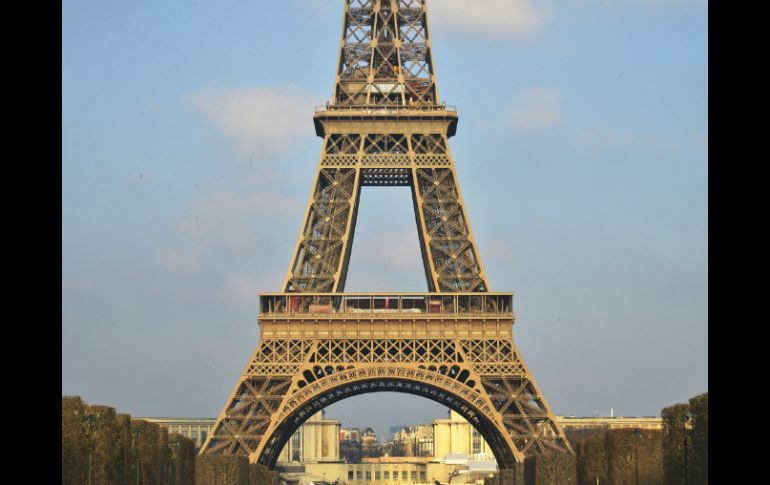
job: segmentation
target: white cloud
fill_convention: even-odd
[[[353,251],[357,252],[356,259],[398,271],[409,271],[415,268],[422,268],[422,263],[418,235],[414,228],[405,229],[394,227],[388,227],[378,231],[375,238],[368,238],[362,241],[354,240]]]
[[[170,226],[169,242],[155,251],[142,263],[132,269],[135,277],[145,280],[166,298],[170,297],[185,302],[214,302],[230,305],[254,305],[256,291],[279,290],[289,263],[297,230],[295,224],[288,230],[281,221],[301,222],[305,202],[289,196],[261,190],[253,193],[242,193],[235,191],[216,190],[201,195],[193,201],[188,210]]]
[[[532,0],[486,0],[482,1],[454,0],[439,0],[429,3],[429,14],[431,18],[431,27],[445,28],[472,34],[481,34],[491,36],[504,36],[528,33],[537,29],[542,23],[544,14],[540,7]]]
[[[514,129],[521,132],[527,132],[538,131],[563,124],[563,114],[561,109],[562,97],[557,90],[547,87],[535,87],[518,92],[515,97],[515,106],[505,114]]]
[[[342,1],[336,0],[294,0],[294,3],[299,5],[301,7],[309,9],[315,14],[340,13],[343,11],[343,5]]]
[[[692,142],[697,146],[704,147],[708,148],[708,144],[709,140],[707,132],[699,132],[692,133]]]
[[[188,95],[185,101],[230,142],[240,158],[249,165],[238,167],[235,180],[227,182],[221,177],[208,179],[196,186],[196,192],[189,205],[171,226],[170,243],[153,253],[144,264],[136,267],[137,274],[150,275],[163,282],[170,276],[185,282],[172,289],[177,298],[190,300],[201,299],[239,304],[253,303],[255,291],[280,287],[303,213],[307,196],[306,186],[295,196],[296,167],[283,163],[275,164],[275,159],[280,156],[291,162],[298,147],[308,143],[317,143],[312,122],[313,107],[325,102],[322,97],[299,87],[286,85],[275,85],[227,89],[206,89]],[[290,230],[286,228],[286,221],[291,223]]]
[[[300,199],[264,191],[249,194],[222,192],[209,193],[195,201],[187,214],[176,222],[175,229],[181,238],[182,243],[167,251],[162,257],[165,267],[177,269],[197,269],[210,251],[226,252],[240,258],[253,258],[259,255],[260,251],[265,250],[267,242],[257,229],[260,222],[282,220],[301,221],[304,202]]]
[[[219,290],[223,301],[230,301],[244,305],[253,306],[257,301],[257,294],[261,292],[274,291],[278,291],[283,283],[285,275],[285,268],[281,266],[282,271],[263,271],[256,275],[250,272],[233,272],[228,275],[222,286]],[[285,264],[288,265],[288,259]]]
[[[511,250],[512,245],[510,241],[499,239],[492,239],[486,243],[480,251],[487,259],[482,260],[485,262],[510,263],[514,262],[514,256]]]
[[[635,3],[645,5],[663,6],[666,5],[691,4],[707,4],[709,0],[626,0],[627,3]]]
[[[246,158],[258,155],[281,153],[289,150],[296,145],[298,139],[312,139],[314,133],[311,120],[313,107],[324,103],[323,97],[298,87],[285,85],[276,85],[224,90],[220,89],[208,89],[190,95],[189,100],[191,106],[213,124],[218,130],[235,143],[239,155]]]
[[[575,133],[576,146],[581,149],[590,150],[608,149],[621,150],[635,150],[655,148],[672,148],[671,140],[659,134],[639,132],[625,132],[600,124],[596,124]]]
[[[612,7],[622,7],[631,5],[650,6],[694,5],[701,4],[708,5],[708,0],[574,0],[574,3],[581,5],[600,4]]]
[[[538,0],[432,0],[428,3],[432,29],[445,29],[458,32],[489,37],[502,37],[526,34],[537,30],[551,14],[568,3],[582,5],[601,4],[612,7],[635,5],[645,6],[708,5],[708,0],[563,0],[559,2]],[[295,0],[299,5],[316,13],[328,13],[336,9],[342,14],[342,0]]]

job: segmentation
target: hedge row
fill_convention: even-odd
[[[704,393],[689,400],[690,410],[690,414],[692,421],[692,429],[690,433],[692,441],[692,470],[693,484],[708,484],[708,393]]]
[[[112,407],[87,405],[80,397],[64,396],[62,400],[62,485],[83,485],[88,483],[89,467],[89,454],[91,483],[97,485],[271,485],[278,484],[278,474],[260,465],[249,464],[247,457],[211,456],[198,456],[193,441],[179,434],[169,434],[167,430],[155,424],[142,420],[132,420],[128,414],[117,414]]]
[[[552,453],[526,457],[524,471],[524,485],[572,485],[577,483],[576,470],[576,458],[575,454],[567,453]]]
[[[62,485],[83,485],[88,483],[89,471],[92,485],[186,485],[194,485],[195,448],[193,441],[180,435],[169,435],[166,430],[155,424],[140,420],[132,420],[128,414],[117,414],[114,408],[106,406],[87,405],[80,397],[64,396],[62,400]]]
[[[663,453],[663,465],[666,484],[676,484],[685,483],[685,471],[687,475],[688,483],[692,485],[708,485],[708,392],[689,399],[689,403],[679,403],[663,409],[661,413],[664,428]],[[685,458],[685,449],[687,453]]]
[[[644,485],[679,485],[685,483],[685,469],[687,473],[687,482],[692,485],[708,485],[708,392],[691,399],[686,403],[672,405],[661,411],[663,430],[609,430],[593,435],[571,438],[577,459],[577,483],[581,485],[608,484],[636,484],[638,475],[638,483]],[[685,467],[685,440],[687,444],[687,458]]]
[[[638,483],[642,485],[663,485],[662,448],[663,434],[660,430],[616,429],[573,442],[577,463],[577,484],[582,485],[609,484],[636,484],[638,474]]]
[[[262,465],[250,464],[247,457],[239,455],[198,455],[196,459],[196,485],[273,485],[278,483],[278,476],[277,472],[269,470]]]
[[[525,465],[516,464],[514,468],[510,469],[502,469],[492,477],[488,477],[484,479],[484,485],[525,485],[524,476]]]
[[[484,485],[576,485],[576,460],[574,454],[558,453],[528,456],[523,464],[518,464],[509,469],[502,469],[493,476],[484,479]]]
[[[648,485],[659,485],[663,484],[662,449],[663,434],[660,430],[621,429],[609,431],[606,436],[605,447],[607,458],[607,483],[636,483]]]
[[[158,425],[141,420],[132,420],[128,414],[117,414],[112,407],[87,405],[79,397],[63,396],[62,401],[62,485],[82,485],[88,483],[89,468],[92,485],[272,485],[278,483],[277,473],[259,465],[250,464],[244,456],[198,456],[192,440],[177,434],[170,435]],[[645,485],[677,485],[684,482],[686,441],[688,482],[693,485],[708,485],[708,393],[691,398],[688,404],[676,404],[661,410],[664,431],[621,429],[570,438],[576,454],[550,454],[528,457],[524,464],[500,472],[484,481],[485,485],[544,485],[573,483],[580,485],[637,483]]]
[[[532,456],[527,458],[524,464],[510,470],[502,470],[493,477],[485,479],[485,485],[550,485],[559,484],[594,485],[598,483],[604,485],[635,485],[637,476],[639,485],[661,485],[668,482],[663,482],[663,433],[659,430],[617,429],[577,438],[573,442],[574,454],[559,453]]]
[[[577,478],[576,483],[582,485],[590,485],[607,483],[608,463],[606,448],[605,444],[606,440],[605,438],[607,431],[603,433],[572,440],[573,448],[576,454],[576,470]]]

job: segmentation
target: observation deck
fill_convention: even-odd
[[[323,137],[327,134],[368,133],[372,132],[415,133],[429,132],[444,133],[449,137],[455,136],[459,119],[456,107],[442,103],[438,104],[430,103],[396,104],[349,104],[343,105],[328,104],[316,107],[313,118],[317,136]]]
[[[263,338],[486,338],[510,337],[515,317],[512,306],[513,293],[270,293],[260,294],[260,306],[259,321]]]

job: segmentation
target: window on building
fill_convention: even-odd
[[[381,478],[381,472],[378,470],[376,470],[375,473],[375,480],[380,480]]]
[[[421,482],[425,482],[426,480],[426,471],[422,470],[421,472],[420,470],[420,480]]]
[[[371,472],[370,470],[366,470],[365,473],[365,478],[367,481],[371,480]]]
[[[361,470],[357,470],[357,479],[360,480],[362,479],[362,474]]]
[[[387,470],[383,472],[383,476],[384,480],[389,480],[390,474],[391,473]]]
[[[202,443],[206,441],[207,437],[207,431],[201,431],[201,441]]]
[[[291,462],[301,462],[301,438],[300,429],[292,435],[291,442]]]
[[[481,436],[479,432],[474,428],[472,431],[472,452],[473,454],[477,454],[481,453],[481,446],[482,448],[481,441]]]
[[[348,472],[348,480],[352,481],[354,478],[354,471],[351,469],[349,469]]]
[[[414,483],[417,479],[417,474],[416,470],[412,470],[411,473],[411,479]]]
[[[191,436],[193,441],[197,441],[198,435],[198,434],[197,430],[193,430]]]
[[[408,472],[406,470],[402,470],[402,480],[404,481],[408,480]]]

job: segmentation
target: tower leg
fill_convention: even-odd
[[[354,167],[348,168],[327,168],[321,167],[318,171],[312,197],[307,206],[305,222],[296,247],[290,270],[284,285],[284,292],[335,292],[342,291],[353,239],[358,202],[360,194],[360,169]]]

